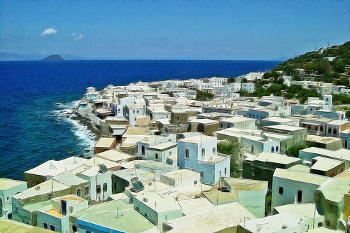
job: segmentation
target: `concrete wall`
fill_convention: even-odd
[[[314,202],[314,191],[320,186],[317,184],[307,183],[274,176],[272,184],[272,198],[271,209],[275,208],[274,207],[288,204],[299,203],[310,203]],[[301,202],[298,202],[297,198],[299,189],[301,191],[302,197]],[[283,188],[283,194],[279,194],[280,187]]]
[[[1,212],[0,217],[8,218],[8,216],[11,212],[12,214],[12,197],[16,194],[23,191],[23,190],[27,189],[27,183],[23,182],[23,183],[9,189],[0,191],[1,200],[1,204],[0,209],[1,207]]]
[[[146,149],[146,156],[145,154],[146,160],[154,160],[154,161],[166,163],[168,157],[173,155],[177,154],[177,148],[175,145],[175,147],[167,149],[167,150],[160,151],[156,150]],[[156,154],[158,154],[158,159],[156,159]]]

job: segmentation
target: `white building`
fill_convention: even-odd
[[[201,181],[206,184],[214,184],[218,182],[220,177],[230,177],[230,157],[221,156],[217,154],[217,138],[209,136],[200,135],[197,136],[179,140],[178,143],[178,164],[180,168],[184,168],[200,172],[201,176]]]
[[[77,176],[90,182],[90,188],[91,186],[90,195],[90,199],[93,200],[100,201],[107,200],[108,196],[112,194],[112,188],[111,173],[107,168],[107,167],[103,165],[98,165],[100,166],[94,166],[87,169],[77,174]]]
[[[82,198],[78,197],[74,195],[68,195],[61,197],[55,198],[51,200],[51,204],[42,208],[37,211],[37,226],[46,229],[57,232],[66,233],[70,232],[69,215],[87,208],[89,202]]]
[[[246,90],[250,93],[254,92],[255,90],[255,83],[242,83],[242,87],[241,88],[242,90]]]
[[[326,181],[329,177],[313,174],[296,171],[277,168],[274,173],[273,177],[272,188],[272,200],[271,207],[272,209],[278,206],[289,204],[300,203],[310,203],[314,202],[314,192],[320,185]]]
[[[4,178],[0,178],[0,197],[1,195],[0,204],[0,217],[11,219],[12,217],[12,196],[23,191],[23,190],[27,189],[27,182],[17,180],[13,180]]]

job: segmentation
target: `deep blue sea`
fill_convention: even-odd
[[[279,61],[166,61],[62,61],[56,62],[44,61],[0,62],[0,93],[1,97],[0,132],[0,177],[24,180],[23,172],[51,159],[58,160],[73,156],[78,156],[84,153],[85,148],[92,148],[95,142],[92,134],[72,120],[66,118],[59,112],[73,107],[77,100],[83,96],[87,87],[93,86],[100,90],[110,84],[117,85],[126,85],[132,82],[177,79],[203,78],[216,76],[229,77],[236,77],[243,74],[255,71],[266,71],[277,65]]]

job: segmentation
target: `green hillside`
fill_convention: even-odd
[[[327,48],[322,48],[317,51],[309,52],[300,56],[286,61],[278,65],[269,72],[264,78],[268,78],[272,75],[277,71],[283,71],[284,74],[293,76],[293,78],[297,80],[301,78],[300,76],[300,72],[297,72],[296,69],[304,69],[304,76],[310,76],[315,77],[315,80],[319,81],[332,82],[339,85],[349,85],[348,77],[350,74],[350,41],[338,46],[338,45]]]

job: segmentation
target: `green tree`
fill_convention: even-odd
[[[236,81],[236,79],[234,78],[229,78],[228,81],[228,83],[235,83]]]
[[[349,120],[350,118],[350,110],[347,110],[346,112],[346,116]]]
[[[248,83],[247,77],[246,79],[245,77],[241,79],[241,83]]]
[[[196,100],[203,101],[212,100],[214,98],[214,94],[205,92],[198,90],[197,89]]]
[[[242,90],[242,89],[239,91],[241,97],[242,96],[249,96],[249,92],[246,90]]]
[[[298,157],[299,155],[299,151],[306,148],[306,146],[304,145],[296,145],[294,146],[293,146],[289,148],[288,149],[285,153],[287,153],[285,154],[291,157]]]
[[[241,177],[243,164],[244,154],[243,146],[239,142],[229,141],[224,141],[226,142],[221,142],[217,144],[218,152],[221,153],[226,154],[231,156],[231,160],[230,173],[231,177]]]
[[[335,62],[334,67],[334,71],[340,73],[344,73],[345,69],[345,65],[343,61],[339,60]]]

